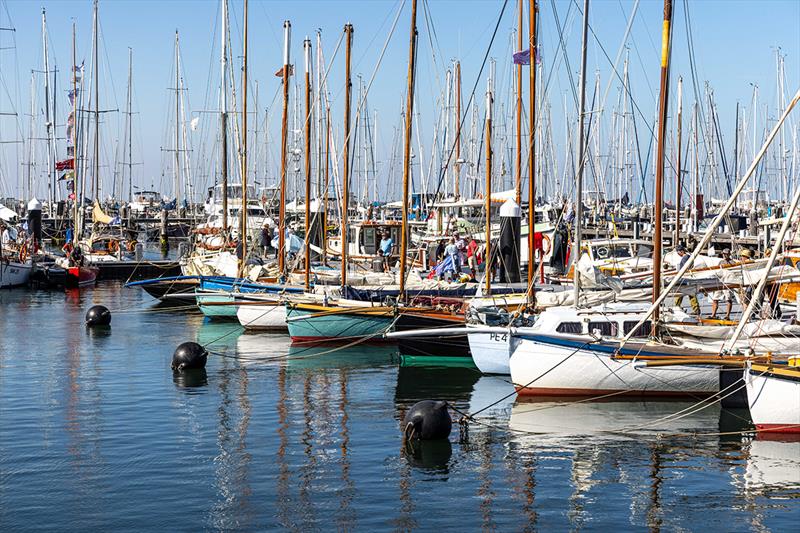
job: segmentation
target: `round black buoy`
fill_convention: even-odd
[[[452,426],[452,422],[445,401],[424,400],[417,403],[407,412],[403,422],[404,436],[407,440],[417,439],[424,440],[445,439],[449,436]]]
[[[180,371],[188,369],[201,369],[205,367],[207,359],[208,353],[203,346],[195,342],[186,342],[179,345],[174,352],[171,365],[171,368],[176,371]]]
[[[111,322],[111,313],[108,308],[102,305],[95,305],[88,310],[85,316],[85,321],[87,326],[108,326]]]

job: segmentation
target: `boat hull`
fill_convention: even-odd
[[[195,290],[199,284],[198,279],[174,279],[170,280],[156,281],[155,282],[141,285],[141,288],[151,296],[162,301],[178,304],[195,304]]]
[[[433,358],[446,358],[471,359],[470,346],[466,333],[461,335],[433,335],[406,337],[402,337],[397,340],[400,353],[405,356]],[[464,325],[463,317],[451,316],[442,316],[427,314],[423,311],[419,312],[410,312],[402,311],[394,327],[394,331],[407,331],[421,329],[433,329]]]
[[[782,375],[760,365],[753,365],[745,370],[744,377],[746,384],[748,401],[751,417],[757,429],[766,432],[795,433],[800,434],[800,378],[797,373]]]
[[[236,316],[240,323],[245,329],[261,331],[287,331],[288,327],[286,321],[287,316],[285,304],[281,301],[277,300],[274,302],[266,302],[255,305],[246,304],[237,306]]]
[[[616,359],[611,351],[606,352],[582,339],[572,339],[546,335],[527,335],[514,338],[509,366],[511,378],[520,395],[561,396],[590,396],[610,394],[638,396],[708,396],[719,392],[719,376],[717,368],[710,366],[675,366],[654,368],[637,365],[632,359]]]
[[[489,374],[506,375],[510,374],[510,367],[509,363],[511,355],[511,337],[510,333],[505,333],[472,331],[468,333],[468,340],[473,361],[476,367],[484,374]]]
[[[295,342],[354,342],[369,336],[370,341],[382,341],[382,335],[390,328],[394,318],[390,313],[350,311],[320,306],[302,308],[295,306],[287,306],[286,315],[287,325],[290,337]]]
[[[66,269],[66,275],[64,283],[66,288],[71,288],[93,286],[95,283],[100,270],[96,267],[79,266],[81,267],[70,267]]]
[[[0,288],[8,288],[22,286],[26,285],[30,279],[32,268],[31,262],[21,263],[13,261],[7,262],[0,260]]]
[[[213,319],[230,320],[237,320],[237,308],[234,297],[231,293],[219,292],[221,293],[205,293],[195,292],[195,298],[199,308],[205,316]]]

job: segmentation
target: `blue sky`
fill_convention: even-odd
[[[134,159],[141,163],[134,172],[135,183],[171,192],[169,163],[163,163],[161,147],[166,145],[172,104],[170,95],[174,32],[180,30],[183,65],[191,116],[197,116],[213,132],[217,118],[202,111],[216,108],[218,76],[219,1],[148,1],[106,0],[100,2],[102,92],[99,105],[105,109],[124,108],[128,46],[134,53]],[[725,137],[732,140],[735,103],[749,107],[754,83],[760,87],[760,101],[776,115],[775,50],[779,46],[785,56],[786,92],[789,97],[800,87],[800,5],[796,0],[727,1],[689,1],[699,86],[708,81],[713,88]],[[301,73],[302,39],[321,28],[324,48],[328,60],[346,22],[354,24],[354,73],[369,79],[401,1],[250,1],[250,81],[259,80],[259,109],[270,106],[269,127],[273,140],[280,128],[277,101],[280,80],[272,74],[281,64],[283,19],[292,21],[292,57]],[[464,101],[473,87],[503,2],[497,1],[464,1],[430,0],[427,13],[420,1],[418,24],[420,38],[417,103],[422,150],[430,150],[438,98],[450,60],[457,58],[462,61]],[[0,51],[0,73],[9,93],[0,96],[0,110],[28,114],[31,69],[41,69],[41,7],[47,11],[51,50],[60,71],[59,88],[66,88],[71,52],[71,22],[76,21],[78,29],[78,57],[89,62],[91,31],[91,1],[0,1],[0,27],[13,22],[16,49]],[[540,2],[540,30],[545,76],[553,76],[546,95],[553,107],[554,141],[564,145],[564,95],[568,94],[568,111],[574,114],[568,71],[577,81],[580,47],[580,15],[577,3],[560,0]],[[399,110],[405,89],[410,6],[407,2],[369,95],[369,107],[378,113],[377,156],[386,174],[394,126],[399,126]],[[630,48],[632,92],[643,114],[652,123],[658,84],[662,1],[641,1],[627,44]],[[616,57],[634,1],[594,0],[590,4],[589,95],[597,71],[603,91],[612,73],[608,57]],[[511,31],[516,25],[516,1],[509,1],[489,56],[497,58],[497,105],[509,99]],[[672,85],[680,75],[690,80],[683,0],[675,1]],[[333,122],[341,126],[344,55],[339,53],[328,78],[333,100]],[[14,145],[5,144],[3,149],[3,194],[14,193],[19,178]],[[109,114],[103,122],[104,168],[113,160],[113,144],[122,127],[122,114]],[[242,2],[231,1],[232,38],[236,57],[240,55]],[[566,68],[559,49],[553,5],[562,23],[570,68]],[[0,117],[0,141],[19,136],[10,117]],[[195,150],[213,150],[196,132],[190,134]],[[276,155],[273,144],[268,165],[261,170],[274,178]],[[477,84],[476,96],[483,105],[486,71]],[[8,47],[13,36],[8,31],[0,36],[0,44]],[[612,83],[606,108],[616,99],[616,83]],[[694,99],[686,86],[684,106]],[[28,135],[26,116],[18,129]],[[64,111],[67,99],[63,93],[58,107]]]

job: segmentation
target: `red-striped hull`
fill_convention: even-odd
[[[647,391],[625,390],[601,389],[556,388],[524,388],[520,386],[516,386],[517,394],[521,396],[534,397],[538,396],[557,397],[585,397],[611,395],[617,396],[636,397],[655,397],[668,398],[673,397],[678,398],[687,396],[687,392],[677,391]],[[715,394],[713,393],[698,391],[700,392],[692,392],[692,396],[705,397]]]
[[[796,434],[800,435],[800,425],[772,424],[756,424],[756,429],[761,432],[777,433],[790,434]]]

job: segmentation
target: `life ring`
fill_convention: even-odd
[[[552,245],[551,240],[549,236],[545,234],[542,234],[542,254],[543,256],[548,254],[551,250]],[[545,245],[546,242],[546,247]]]
[[[107,250],[111,253],[115,253],[120,250],[119,249],[119,245],[118,241],[114,240],[109,240],[107,247]]]

